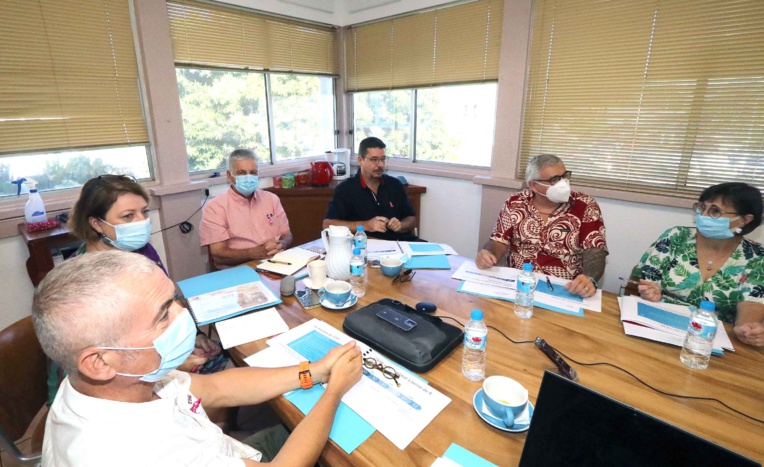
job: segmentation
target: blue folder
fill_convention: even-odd
[[[232,287],[249,283],[261,281],[259,274],[249,266],[239,266],[202,275],[180,281],[177,284],[187,299],[193,297],[210,293]],[[204,325],[230,318],[257,309],[266,308],[283,303],[278,297],[275,301],[264,303],[258,306],[243,310],[209,321],[197,322],[198,325]],[[277,298],[279,294],[274,294]]]

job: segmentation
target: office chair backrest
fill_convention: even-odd
[[[17,440],[24,435],[35,417],[47,400],[47,360],[34,331],[32,320],[31,315],[18,321],[0,332],[0,388],[0,426],[10,440]]]

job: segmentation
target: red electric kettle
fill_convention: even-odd
[[[314,186],[326,186],[332,181],[334,174],[331,164],[325,161],[315,161],[311,162],[310,177],[310,183]]]

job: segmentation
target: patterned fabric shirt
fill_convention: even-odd
[[[583,251],[590,248],[597,248],[607,251],[604,221],[598,205],[592,197],[578,192],[572,192],[569,200],[549,216],[545,224],[539,212],[532,204],[533,191],[526,189],[510,197],[503,207],[491,236],[491,240],[510,246],[507,262],[509,267],[521,268],[523,263],[531,262],[536,271],[566,279],[572,279],[582,273]]]
[[[704,282],[698,264],[696,238],[697,229],[693,227],[674,227],[666,231],[646,251],[632,273],[636,277],[660,283],[662,289],[677,297],[662,296],[664,302],[697,306],[704,299],[714,302],[719,319],[729,323],[735,323],[737,311],[737,304],[742,301],[750,301],[764,304],[764,246],[754,241],[744,239],[714,275]]]

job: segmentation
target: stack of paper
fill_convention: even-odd
[[[422,242],[399,242],[402,252],[407,258],[405,262],[404,267],[412,269],[450,269],[450,263],[445,255],[455,255],[456,251],[450,246],[445,244]]]
[[[470,294],[514,302],[516,294],[516,279],[519,273],[518,269],[494,266],[490,268],[480,269],[471,261],[465,261],[451,277],[462,281],[459,286],[458,291]],[[584,316],[584,309],[601,312],[601,290],[591,297],[584,298],[569,293],[564,285],[572,281],[549,276],[549,281],[553,284],[551,289],[548,284],[546,275],[536,273],[537,283],[534,295],[534,306],[557,312],[579,316]]]
[[[687,306],[664,303],[649,302],[635,296],[625,296],[618,299],[621,312],[621,319],[626,334],[649,339],[682,347],[688,328],[691,311]],[[723,325],[720,323],[713,342],[713,355],[723,355],[723,350],[735,351]]]
[[[311,261],[318,258],[319,254],[313,251],[297,247],[278,253],[270,259],[262,261],[258,266],[258,269],[283,275],[292,275],[304,268]]]

